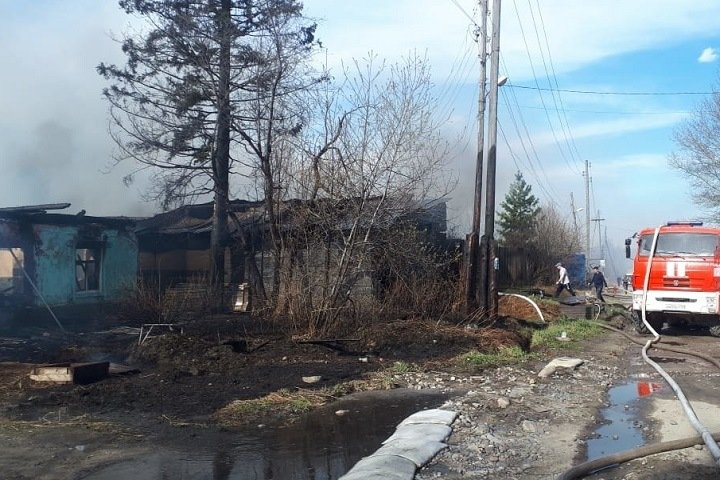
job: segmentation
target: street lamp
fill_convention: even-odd
[[[575,230],[577,233],[578,228],[577,223],[576,214],[586,209],[583,207],[581,207],[576,209],[572,212],[574,225]]]

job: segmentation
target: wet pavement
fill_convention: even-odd
[[[644,431],[645,424],[641,410],[649,405],[649,396],[662,389],[662,385],[657,383],[634,381],[631,381],[611,387],[608,392],[609,405],[600,412],[602,418],[601,424],[595,431],[594,436],[587,440],[587,461],[615,453],[643,446],[646,442]]]

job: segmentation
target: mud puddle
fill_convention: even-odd
[[[601,424],[587,442],[587,461],[615,453],[643,446],[645,442],[643,431],[644,424],[641,420],[640,410],[643,405],[643,400],[662,388],[661,384],[641,381],[630,381],[610,388],[608,392],[609,406],[601,410],[602,419]]]
[[[412,413],[441,405],[448,397],[440,393],[400,389],[389,391],[364,393],[352,395],[309,414],[291,426],[274,429],[255,428],[251,431],[219,437],[211,435],[198,437],[188,445],[181,448],[158,447],[140,458],[113,464],[78,477],[87,480],[157,480],[170,478],[199,480],[272,479],[303,480],[330,480],[339,478],[360,459],[376,450],[385,439],[390,436],[399,422]],[[340,416],[336,411],[346,411]]]

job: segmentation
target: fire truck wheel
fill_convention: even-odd
[[[650,334],[649,330],[643,322],[641,316],[641,311],[633,310],[630,317],[631,318],[631,322],[636,331],[641,334]],[[663,319],[648,318],[648,322],[657,332],[661,329],[663,325]]]
[[[716,337],[720,337],[720,325],[716,325],[709,328],[709,332],[712,336]]]
[[[633,310],[630,317],[630,320],[633,326],[637,333],[644,334],[650,333],[642,321],[639,312],[635,310]]]

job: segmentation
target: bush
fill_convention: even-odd
[[[159,287],[142,280],[131,290],[127,292],[120,304],[118,311],[118,318],[128,324],[157,323],[175,323],[192,319],[210,312],[210,290],[204,278],[197,277],[190,281],[162,291]]]

